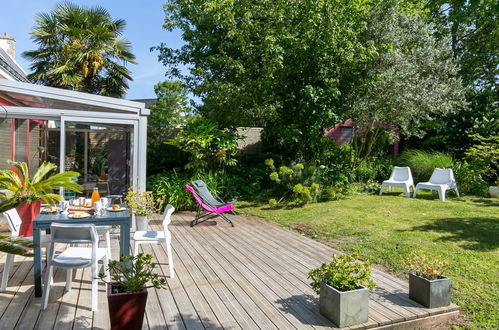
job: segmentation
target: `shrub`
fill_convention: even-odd
[[[406,264],[410,272],[414,272],[418,276],[422,277],[429,280],[433,280],[437,279],[442,278],[448,266],[448,261],[444,260],[439,257],[432,258],[428,256],[426,251],[422,250],[417,251],[413,251],[406,260]]]
[[[322,264],[319,268],[310,270],[308,275],[313,281],[310,285],[318,295],[320,292],[320,283],[323,282],[341,291],[349,291],[357,289],[363,286],[373,290],[376,284],[370,279],[371,269],[371,265],[369,261],[362,263],[356,259],[357,255],[352,256],[346,255],[338,256],[333,254],[332,261],[328,264]]]
[[[454,167],[455,171],[455,175],[458,186],[460,193],[465,194],[471,194],[479,196],[487,196],[489,184],[483,178],[483,170],[474,166],[465,161],[460,162],[456,162]]]
[[[490,136],[489,138],[485,138],[477,134],[469,136],[477,143],[465,151],[465,157],[474,168],[478,172],[482,175],[483,179],[489,184],[493,184],[498,181],[499,177],[498,171],[499,169],[499,135]]]
[[[319,180],[320,176],[320,169],[313,165],[308,166],[303,163],[293,163],[289,166],[281,166],[278,168],[274,165],[274,161],[271,159],[266,159],[264,162],[270,171],[269,178],[272,182],[275,182],[274,189],[274,194],[279,195],[279,199],[276,199],[276,204],[281,202],[289,197],[293,197],[295,201],[298,201],[302,203],[317,202],[320,192]]]
[[[391,173],[392,167],[393,162],[391,158],[384,158],[373,157],[365,159],[355,170],[355,175],[356,181],[365,183],[369,183],[373,181],[377,182],[381,182],[387,179]]]
[[[329,201],[338,200],[346,197],[346,196],[350,194],[350,192],[346,187],[338,186],[332,186],[322,190],[321,198],[324,200]]]
[[[230,184],[230,177],[224,172],[207,172],[196,174],[189,172],[179,172],[175,171],[152,176],[149,179],[149,188],[153,191],[153,195],[161,211],[168,204],[173,205],[177,210],[196,209],[197,205],[190,192],[185,188],[185,184],[189,184],[193,181],[198,180],[202,180],[223,198],[229,196],[232,200],[234,197],[234,186]]]
[[[453,168],[453,161],[451,156],[440,152],[429,152],[421,150],[416,150],[414,149],[405,151],[399,156],[395,163],[399,166],[406,166],[410,167],[412,172],[415,183],[429,180],[435,168]]]
[[[190,169],[201,172],[209,170],[214,170],[228,166],[232,166],[236,165],[237,161],[234,156],[237,152],[237,140],[241,138],[234,131],[219,129],[216,124],[210,122],[202,116],[194,116],[189,119],[187,124],[177,136],[166,141],[166,143],[176,146],[189,154],[189,161],[185,166],[186,169]]]

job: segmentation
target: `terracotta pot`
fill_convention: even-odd
[[[32,222],[35,218],[40,213],[41,201],[36,201],[34,202],[27,202],[16,208],[17,211],[22,221],[19,232],[19,236],[33,236],[32,226]]]
[[[133,330],[134,329],[142,329],[143,320],[145,312],[147,297],[147,289],[143,288],[140,292],[135,292],[113,293],[111,287],[117,283],[109,283],[107,286],[107,294],[111,327],[112,330],[127,329]]]

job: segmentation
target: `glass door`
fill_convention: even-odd
[[[102,196],[111,195],[122,195],[130,185],[134,183],[135,170],[134,165],[134,144],[136,123],[130,121],[100,119],[96,122],[83,118],[64,116],[61,121],[61,160],[60,165],[61,171],[75,171],[81,173],[77,181],[83,188],[83,196],[88,197],[96,186]]]

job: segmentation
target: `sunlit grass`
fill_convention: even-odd
[[[357,251],[375,263],[380,264],[401,277],[406,277],[403,260],[412,250],[426,249],[430,255],[440,255],[451,263],[447,274],[452,280],[452,301],[461,306],[476,327],[485,328],[495,328],[499,323],[498,307],[499,303],[499,199],[471,197],[457,198],[450,196],[446,202],[440,202],[436,196],[422,193],[421,198],[406,198],[396,193],[381,196],[367,195],[359,195],[351,196],[343,200],[307,205],[303,207],[285,207],[272,209],[263,204],[245,202],[239,203],[239,211],[260,217],[300,232],[333,247],[346,252]]]

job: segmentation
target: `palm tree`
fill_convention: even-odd
[[[43,162],[33,176],[34,177],[30,177],[28,164],[24,162],[16,162],[8,161],[9,164],[14,167],[14,170],[0,170],[0,201],[0,213],[18,206],[26,202],[32,202],[40,200],[47,204],[52,205],[63,200],[61,195],[53,193],[54,189],[61,187],[80,193],[82,190],[80,186],[73,181],[73,177],[79,176],[79,173],[70,171],[49,176],[51,172],[55,171],[57,167],[54,163]]]
[[[82,7],[70,2],[59,3],[50,13],[41,13],[36,15],[34,28],[31,32],[32,38],[39,48],[35,50],[24,52],[23,57],[33,62],[30,67],[32,73],[28,76],[36,83],[62,88],[109,96],[120,97],[125,93],[128,88],[127,81],[132,80],[130,70],[125,66],[129,63],[135,63],[135,57],[131,52],[131,43],[122,36],[126,24],[124,20],[120,19],[113,20],[107,10],[101,7]]]
[[[78,172],[68,172],[60,173],[50,176],[50,173],[57,169],[57,165],[47,162],[42,163],[34,175],[30,178],[29,168],[26,162],[15,162],[7,161],[16,170],[0,170],[0,213],[16,207],[26,202],[41,200],[53,206],[56,201],[64,200],[62,196],[53,193],[54,189],[60,187],[72,190],[77,192],[81,192],[81,187],[73,181],[73,176],[79,176]],[[11,237],[10,235],[0,234],[0,252],[29,256],[33,256],[29,249],[34,247],[33,242],[20,237]]]

